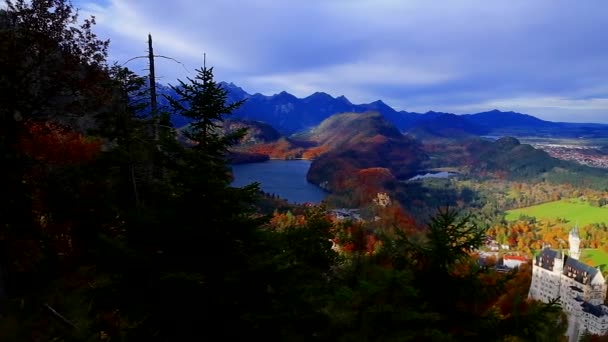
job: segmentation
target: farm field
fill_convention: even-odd
[[[523,208],[507,211],[506,220],[512,221],[516,220],[522,215],[532,216],[538,219],[548,219],[563,218],[567,220],[570,224],[574,224],[578,223],[579,226],[595,223],[608,223],[608,208],[595,207],[576,199],[565,199],[561,200]]]

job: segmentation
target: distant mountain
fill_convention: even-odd
[[[542,120],[530,115],[510,111],[506,112],[495,110],[480,113],[459,115],[431,111],[424,113],[397,111],[382,101],[378,100],[367,104],[353,104],[345,96],[333,97],[327,93],[317,92],[305,98],[298,98],[284,91],[270,96],[257,93],[252,95],[233,83],[220,82],[221,86],[228,91],[228,102],[246,100],[242,106],[233,112],[232,117],[242,119],[265,122],[277,129],[282,134],[287,135],[311,129],[334,114],[347,112],[358,113],[374,111],[379,113],[402,132],[411,132],[415,135],[422,136],[427,134],[448,137],[452,134],[456,137],[467,135],[524,136],[573,137],[600,137],[608,135],[608,124],[590,124],[553,122]],[[159,94],[175,98],[175,92],[168,87],[158,84]],[[177,128],[188,124],[188,119],[172,115],[172,122]],[[168,104],[163,96],[159,96],[159,103],[161,107]]]
[[[234,117],[252,120],[267,122],[284,134],[289,134],[311,128],[317,125],[326,118],[334,114],[353,111],[357,108],[345,98],[336,99],[325,93],[315,93],[303,99],[300,99],[286,92],[282,92],[271,96],[266,96],[259,94],[249,96],[244,104],[233,113]]]
[[[280,133],[268,124],[257,121],[237,119],[226,119],[221,126],[224,133],[231,133],[243,128],[248,129],[240,142],[241,145],[267,143],[275,141],[281,137]]]
[[[327,152],[320,154],[311,165],[307,178],[312,183],[324,185],[332,190],[345,186],[342,181],[351,178],[357,171],[372,168],[385,168],[396,178],[403,178],[415,173],[428,158],[426,154],[422,151],[418,142],[401,134],[398,129],[377,112],[369,112],[367,113],[349,113],[335,115],[325,120],[316,128],[309,133],[301,136],[325,148]]]
[[[321,122],[334,114],[349,112],[363,113],[372,110],[379,112],[392,122],[401,130],[411,127],[417,121],[420,114],[403,112],[398,112],[379,100],[368,104],[356,105],[351,103],[345,96],[333,97],[327,93],[317,92],[305,98],[298,98],[284,91],[270,96],[259,94],[249,94],[239,87],[232,83],[220,82],[221,86],[228,91],[228,102],[234,102],[246,99],[245,103],[231,114],[235,118],[265,122],[273,126],[283,134],[287,135],[313,128]],[[159,106],[168,105],[168,101],[163,96],[176,97],[176,92],[164,85],[158,85],[159,97]],[[188,119],[175,116],[171,120],[176,127],[181,127],[189,123]]]
[[[526,114],[517,113],[512,111],[504,112],[495,109],[490,111],[475,114],[463,115],[463,116],[480,126],[490,130],[498,128],[511,127],[536,126],[534,127],[545,126],[553,126],[555,123],[542,120]]]
[[[411,128],[407,131],[409,135],[420,140],[428,138],[459,138],[482,135],[486,134],[488,131],[485,127],[481,126],[464,116],[445,113],[434,113],[424,119],[421,119]]]
[[[326,119],[313,129],[305,133],[294,135],[294,138],[312,141],[318,144],[327,146],[334,148],[346,145],[358,143],[360,140],[381,136],[389,138],[398,139],[403,137],[399,130],[381,115],[377,112],[370,112],[366,113],[346,113],[334,115]]]

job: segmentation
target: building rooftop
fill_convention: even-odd
[[[539,266],[550,271],[553,270],[554,262],[558,254],[558,251],[548,248],[544,248],[535,258],[535,265]]]
[[[589,284],[599,271],[597,269],[569,256],[564,256],[565,260],[563,271],[564,275],[582,284]],[[548,270],[552,270],[556,259],[560,259],[562,252],[548,248],[544,248],[535,258],[535,265],[536,265]]]
[[[526,262],[528,260],[527,258],[523,256],[511,255],[504,255],[503,258],[503,260],[514,260]]]
[[[582,284],[589,284],[591,280],[597,274],[598,270],[591,266],[587,265],[583,263],[578,260],[566,256],[566,261],[564,266],[563,273],[570,278],[574,279],[578,282]]]

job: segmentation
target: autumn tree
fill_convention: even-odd
[[[0,186],[3,190],[0,196],[0,243],[7,246],[1,246],[0,264],[6,267],[6,272],[10,274],[18,270],[13,260],[22,260],[11,254],[10,250],[28,250],[17,245],[26,245],[32,247],[31,253],[36,254],[41,247],[42,235],[39,218],[36,214],[35,202],[40,189],[34,178],[28,178],[32,173],[32,166],[56,162],[58,158],[57,151],[49,151],[50,145],[44,146],[46,140],[68,148],[59,150],[70,153],[87,145],[80,133],[73,130],[85,127],[86,114],[100,109],[106,93],[101,81],[107,78],[105,64],[108,42],[99,40],[93,32],[94,18],[86,19],[79,24],[77,12],[69,2],[64,0],[5,0],[6,6],[0,13],[0,91],[3,95],[0,99],[0,162],[4,167],[4,175],[0,181]],[[46,131],[24,145],[23,138],[31,134],[33,129],[42,128]],[[18,282],[19,277],[10,276],[9,288]],[[60,123],[45,126],[50,118]],[[83,124],[66,127],[65,123],[76,123]],[[14,286],[17,291],[24,287]],[[60,178],[45,177],[47,180]]]

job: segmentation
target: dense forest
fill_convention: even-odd
[[[107,62],[108,41],[96,37],[94,17],[80,21],[75,8],[66,0],[7,0],[0,17],[0,156],[4,175],[0,179],[0,341],[169,341],[202,340],[207,338],[306,341],[411,341],[426,340],[559,341],[565,332],[564,318],[558,305],[527,301],[530,270],[497,273],[491,265],[478,263],[473,252],[487,233],[467,215],[451,208],[441,208],[426,225],[417,225],[401,208],[385,202],[374,201],[378,222],[333,221],[323,206],[303,206],[268,214],[272,201],[263,198],[256,184],[241,188],[232,188],[227,149],[246,134],[241,128],[224,135],[218,127],[242,102],[228,103],[225,90],[214,81],[213,69],[204,65],[173,89],[178,94],[164,111],[151,106],[146,80],[124,67]],[[179,132],[171,126],[170,115],[180,115],[193,121],[189,128]],[[380,169],[371,169],[359,175],[363,180],[384,171]]]

